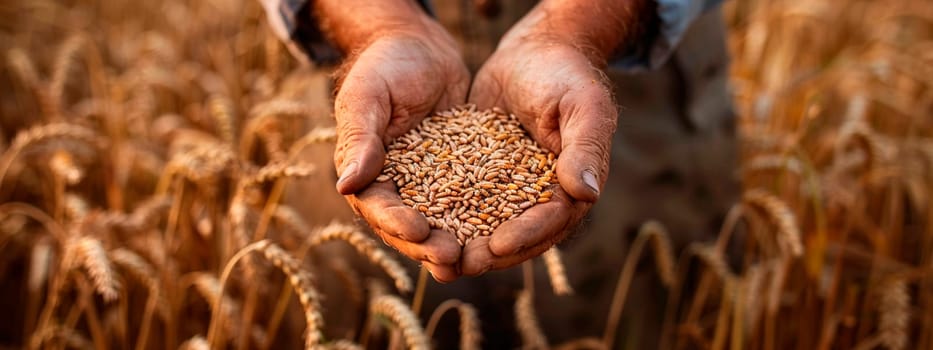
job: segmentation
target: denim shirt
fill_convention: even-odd
[[[647,48],[615,58],[609,63],[616,68],[639,71],[648,68],[653,69],[661,66],[668,58],[680,42],[690,25],[703,13],[719,4],[723,0],[654,0],[657,4],[657,16],[660,21],[658,35],[652,38],[644,38],[648,41],[641,46]],[[320,64],[332,64],[338,61],[340,57],[339,52],[327,42],[307,10],[307,5],[310,0],[259,0],[266,11],[268,20],[275,34],[286,42],[291,52],[300,60],[304,62],[310,61]],[[420,5],[428,14],[434,14],[429,0],[419,0]]]

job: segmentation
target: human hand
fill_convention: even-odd
[[[506,35],[495,52],[476,75],[469,99],[480,108],[499,107],[514,114],[533,138],[545,147],[559,154],[556,169],[559,184],[551,201],[535,205],[519,216],[502,224],[490,236],[473,239],[464,248],[461,259],[463,275],[478,275],[487,271],[508,268],[539,255],[564,238],[579,223],[596,200],[608,174],[611,143],[617,122],[617,110],[601,69],[614,46],[606,44],[612,40],[592,40],[567,34],[588,32],[584,30],[568,30],[564,25],[581,24],[550,18],[555,2],[539,6]]]
[[[337,124],[337,147],[335,153],[335,163],[339,176],[336,186],[357,213],[362,216],[385,242],[410,258],[420,261],[438,281],[450,281],[458,277],[455,267],[460,258],[460,247],[453,235],[439,230],[431,230],[424,216],[402,203],[394,183],[374,183],[384,164],[386,143],[408,131],[433,111],[448,109],[464,102],[470,78],[453,40],[443,29],[409,1],[362,2],[356,6],[347,5],[355,0],[340,0],[339,4],[334,1],[315,1],[317,16],[327,19],[326,26],[336,31],[329,34],[343,50],[351,53],[340,74],[335,102],[335,116]]]

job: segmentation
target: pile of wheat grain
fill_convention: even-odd
[[[555,155],[540,147],[522,128],[517,118],[498,109],[480,111],[473,105],[459,107],[425,118],[421,124],[389,145],[387,157],[383,172],[376,180],[381,182],[392,181],[397,185],[403,202],[426,216],[431,227],[446,230],[455,234],[462,246],[474,237],[490,235],[501,223],[518,215],[535,204],[549,201],[553,192],[547,189],[556,183]]]

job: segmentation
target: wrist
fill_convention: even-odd
[[[351,53],[359,51],[378,39],[398,36],[417,37],[432,40],[442,34],[443,29],[432,19],[412,0],[383,0],[379,1],[359,0],[314,0],[311,14],[317,21],[323,33],[344,53]]]
[[[655,18],[653,0],[597,0],[588,2],[543,0],[511,30],[502,40],[502,46],[532,41],[571,46],[575,48],[583,54],[594,64],[601,67],[617,52],[633,45],[639,40],[645,29]]]

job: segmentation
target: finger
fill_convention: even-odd
[[[432,277],[437,281],[441,283],[449,283],[454,281],[461,276],[453,265],[442,265],[436,264],[429,262],[422,262],[423,266],[430,272]]]
[[[335,113],[337,136],[337,145],[335,153],[335,164],[340,177],[336,185],[338,192],[345,195],[357,192],[374,180],[382,170],[385,157],[385,151],[382,137],[390,119],[390,97],[384,83],[380,80],[365,77],[351,69],[344,81],[335,99]]]
[[[502,87],[494,77],[491,68],[486,65],[484,65],[477,74],[469,90],[469,94],[467,100],[471,103],[476,104],[479,109],[488,109],[494,107],[501,107]]]
[[[477,276],[493,270],[499,270],[509,268],[540,255],[554,245],[549,241],[541,242],[534,246],[522,250],[516,253],[505,256],[497,256],[490,251],[489,247],[490,237],[480,237],[470,241],[464,248],[461,266],[462,274],[466,276]]]
[[[590,202],[594,202],[598,199],[600,190],[608,175],[612,136],[617,126],[617,111],[607,88],[596,79],[583,83],[587,85],[579,89],[572,89],[561,100],[559,105],[560,115],[561,152],[556,167],[561,187],[574,199]]]
[[[437,265],[453,265],[460,259],[461,253],[461,249],[455,238],[450,233],[437,230],[432,231],[428,238],[422,242],[412,242],[380,232],[380,230],[374,230],[383,240],[387,244],[393,247],[404,255],[413,260],[430,263]]]
[[[562,234],[571,218],[571,211],[575,209],[566,193],[559,189],[555,189],[550,201],[545,203],[538,203],[519,215],[502,223],[490,236],[489,248],[492,253],[498,256],[505,256],[514,254],[526,248],[537,245],[546,240],[554,240],[562,238]]]
[[[445,111],[457,106],[464,104],[467,100],[468,91],[470,86],[470,74],[466,67],[461,64],[456,70],[451,81],[445,88],[445,92],[435,106],[434,111],[437,112]]]
[[[411,242],[421,242],[428,238],[430,230],[427,220],[421,213],[402,203],[394,184],[390,182],[374,182],[363,190],[356,194],[347,196],[348,200],[353,208],[376,230],[380,230],[390,236]]]

